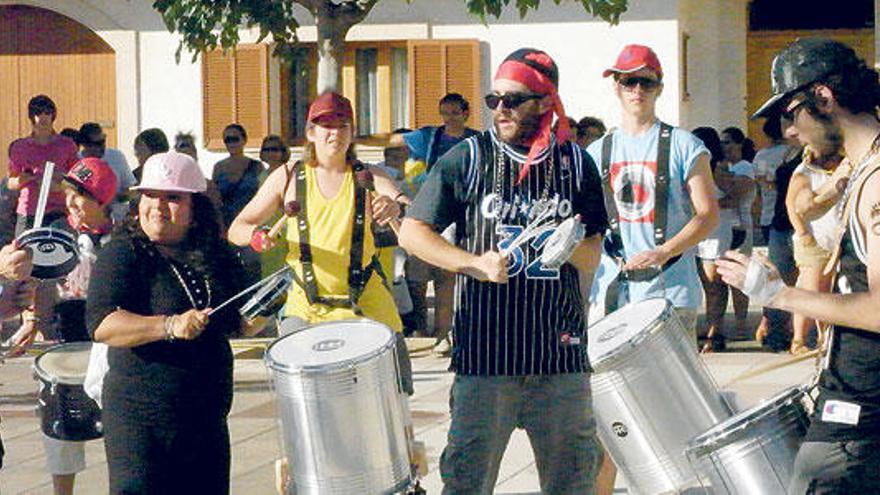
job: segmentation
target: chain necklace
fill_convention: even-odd
[[[494,188],[495,196],[499,202],[499,213],[497,218],[502,219],[504,183],[511,182],[510,188],[512,192],[515,186],[513,178],[514,174],[505,174],[511,167],[506,166],[514,161],[507,158],[504,149],[504,144],[499,140],[493,143],[496,152],[495,175]],[[549,197],[551,186],[554,181],[555,163],[555,151],[552,143],[548,151],[548,156],[544,159],[548,161],[546,165],[549,171],[545,173],[544,187],[538,202],[539,208],[544,208]],[[505,175],[509,175],[509,180],[506,180]],[[529,166],[537,165],[535,162]],[[539,210],[531,210],[537,213]]]
[[[197,304],[196,300],[178,269],[169,259],[168,263],[180,284],[184,290],[193,308],[197,310],[204,309],[210,307],[211,297],[211,287],[207,277],[201,277],[206,290],[207,299],[204,306],[201,309]]]

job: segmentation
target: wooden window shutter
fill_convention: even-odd
[[[207,148],[220,150],[224,149],[222,138],[223,129],[230,123],[237,122],[243,125],[248,133],[249,147],[259,146],[260,141],[269,133],[269,121],[268,45],[262,44],[239,45],[236,49],[225,54],[220,49],[203,54],[203,107],[205,143]]]
[[[410,111],[410,124],[416,128],[428,125],[437,125],[442,123],[438,110],[438,102],[446,93],[455,92],[462,94],[470,103],[470,117],[467,125],[477,128],[481,127],[481,105],[480,70],[481,66],[479,40],[419,40],[408,42],[410,73],[409,81],[411,106]]]

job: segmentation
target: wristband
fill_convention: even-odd
[[[270,243],[268,232],[269,229],[264,226],[255,229],[252,233],[250,244],[251,247],[255,252],[260,253],[266,250]]]
[[[399,199],[403,196],[405,196],[405,193],[401,191],[394,197],[394,201],[399,203]]]
[[[758,261],[751,259],[748,265],[742,291],[744,293],[757,303],[766,306],[770,306],[772,301],[784,288],[785,284],[779,277],[774,275],[768,267]]]

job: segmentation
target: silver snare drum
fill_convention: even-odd
[[[394,333],[388,327],[369,320],[349,320],[309,326],[275,341],[267,350],[266,360],[277,396],[283,446],[289,463],[296,495],[319,494],[383,494],[403,491],[411,482],[409,446],[405,430],[407,411],[399,386]]]
[[[687,455],[699,473],[704,486],[710,489],[712,494],[763,495],[786,493],[792,477],[795,458],[809,425],[809,418],[802,401],[806,393],[800,388],[791,388],[761,404],[738,414],[693,439],[687,451]]]
[[[695,347],[670,304],[665,299],[652,299],[629,305],[600,320],[588,329],[590,362],[593,368],[592,387],[594,410],[600,439],[627,481],[630,493],[649,494],[676,492],[698,485],[698,481],[684,453],[690,439],[731,415],[731,410],[722,399],[707,369],[697,355]]]

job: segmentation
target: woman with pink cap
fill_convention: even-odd
[[[243,321],[234,307],[228,306],[209,317],[210,309],[239,291],[244,277],[241,265],[223,238],[217,211],[205,194],[207,183],[195,161],[190,156],[172,151],[151,156],[145,163],[142,180],[137,187],[136,209],[115,232],[114,238],[99,254],[92,278],[87,305],[87,327],[94,340],[108,345],[109,370],[104,380],[102,397],[106,455],[108,462],[110,493],[219,494],[229,493],[230,450],[227,417],[232,401],[232,356],[227,338],[254,327]]]

